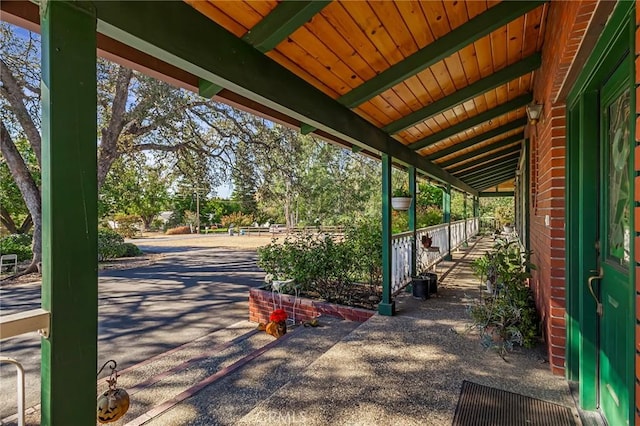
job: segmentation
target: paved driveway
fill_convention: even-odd
[[[131,269],[101,271],[99,279],[99,330],[98,355],[100,364],[109,359],[116,359],[119,368],[124,368],[222,327],[248,318],[248,289],[262,284],[263,273],[257,268],[255,251],[214,248],[179,247],[153,247],[153,242],[139,245],[145,251],[163,252],[164,256],[153,265]],[[40,338],[34,333],[0,342],[0,353],[17,359],[24,364],[27,374],[27,407],[39,404],[40,384]],[[40,285],[22,284],[0,289],[0,314],[4,315],[40,307]],[[15,413],[15,375],[12,367],[4,366],[0,370],[0,419]]]

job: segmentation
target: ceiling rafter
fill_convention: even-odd
[[[213,98],[216,95],[223,89],[223,87],[202,79],[199,79],[198,94],[203,97],[209,99]]]
[[[501,185],[502,184],[514,178],[515,176],[515,174],[510,174],[512,175],[506,176],[504,177],[499,180],[493,182],[487,186],[483,186],[482,189],[483,191],[490,188]]]
[[[518,2],[504,1],[475,17],[399,62],[339,98],[339,102],[350,108],[354,108],[371,99],[399,83],[450,56],[462,48],[478,40],[542,4],[547,1],[534,1]]]
[[[461,179],[472,179],[480,174],[494,171],[501,166],[503,166],[508,163],[509,165],[512,162],[516,162],[520,156],[520,152],[516,152],[508,155],[508,156],[496,159],[487,163],[480,165],[456,174]]]
[[[489,188],[505,181],[515,176],[515,167],[513,170],[509,170],[502,173],[493,175],[482,179],[470,179],[468,182],[476,188],[480,188],[479,191]]]
[[[541,54],[537,52],[526,58],[504,68],[470,85],[434,102],[391,123],[382,129],[389,134],[394,134],[420,123],[433,116],[441,113],[467,101],[479,95],[497,87],[508,83],[513,80],[531,72],[538,68],[541,63]]]
[[[491,151],[506,147],[520,141],[524,139],[524,133],[523,133],[501,140],[477,149],[473,150],[461,155],[455,157],[446,161],[438,163],[439,166],[445,168],[455,165],[462,162],[482,155]]]
[[[424,138],[408,145],[410,149],[419,150],[439,142],[452,136],[467,130],[487,121],[488,121],[529,104],[533,99],[532,93],[528,93],[477,115]]]
[[[465,170],[473,167],[479,165],[485,164],[493,159],[505,156],[516,152],[520,152],[522,146],[518,145],[513,145],[490,154],[482,157],[475,156],[473,160],[446,170],[454,174]]]
[[[500,159],[500,161],[479,169],[472,172],[457,174],[457,176],[464,180],[472,180],[486,176],[489,177],[498,173],[512,169],[516,168],[519,156],[519,152],[514,156]]]
[[[260,52],[265,53],[273,49],[328,5],[332,1],[282,1],[265,17],[246,33],[243,40],[255,47]]]
[[[259,103],[338,138],[346,143],[356,145],[389,155],[402,165],[412,165],[437,180],[448,183],[460,190],[476,195],[477,191],[462,181],[400,143],[380,129],[260,52],[185,3],[181,2],[128,2],[129,13],[124,15],[116,2],[95,2],[95,7],[98,20],[98,32],[202,78],[248,99]],[[169,30],[156,24],[165,21],[172,23]]]
[[[426,156],[427,160],[433,160],[444,157],[453,153],[473,146],[474,145],[487,141],[487,140],[504,134],[510,131],[518,129],[525,126],[527,123],[527,118],[522,118],[510,122],[506,124],[488,131],[479,135],[435,152]]]
[[[499,172],[497,172],[489,176],[476,177],[468,179],[468,181],[473,183],[476,186],[484,184],[491,181],[503,179],[505,175],[515,175],[516,167],[515,167]]]
[[[479,193],[479,197],[481,198],[502,197],[510,197],[514,196],[514,191],[496,191],[494,192],[483,192]]]

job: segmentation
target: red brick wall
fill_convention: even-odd
[[[640,206],[640,175],[640,143],[640,38],[640,1],[636,0],[636,18],[635,51],[636,112],[635,135],[636,144],[634,154],[634,163],[636,172],[635,183],[635,199],[636,205],[634,214],[635,218],[635,249],[636,273],[635,281],[636,297],[636,322],[635,345],[635,406],[636,410],[635,421],[635,425],[640,425]]]
[[[559,1],[550,3],[542,56],[543,60],[541,67],[536,73],[534,84],[534,99],[538,102],[544,102],[543,119],[534,127],[529,127],[528,132],[531,143],[531,162],[530,240],[533,253],[532,260],[537,266],[531,281],[542,320],[544,338],[546,342],[551,369],[556,374],[564,374],[566,336],[565,313],[565,236],[564,226],[566,120],[564,99],[557,99],[564,85],[598,1]]]
[[[293,319],[295,314],[295,321],[297,323],[321,316],[326,316],[354,321],[363,322],[370,318],[376,312],[368,310],[337,305],[324,302],[320,302],[309,299],[287,295],[275,295],[276,308],[282,307],[287,312],[289,319]],[[256,288],[250,289],[249,304],[249,321],[265,323],[269,321],[269,315],[274,309],[274,302],[271,292]]]
[[[532,194],[531,225],[530,241],[533,253],[532,260],[537,267],[533,274],[532,284],[543,325],[543,336],[547,344],[550,365],[554,373],[563,374],[565,359],[565,265],[564,212],[565,170],[565,106],[561,104],[545,109],[545,118],[537,127],[538,135],[532,137],[532,165],[536,169],[535,181],[536,193]]]

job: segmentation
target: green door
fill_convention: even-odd
[[[633,263],[631,245],[634,238],[631,215],[633,198],[631,165],[632,139],[631,130],[632,110],[631,106],[630,59],[627,55],[603,86],[600,94],[601,162],[599,227],[600,241],[600,263],[603,275],[599,287],[599,346],[599,405],[610,425],[629,425],[631,379],[634,372],[629,368],[628,355],[633,350],[632,335],[627,325],[631,323],[631,270]]]

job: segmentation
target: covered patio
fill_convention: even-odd
[[[361,2],[319,1],[50,2],[3,1],[1,19],[42,32],[43,107],[42,142],[43,308],[50,316],[49,333],[42,341],[42,424],[89,424],[95,420],[96,312],[97,279],[96,248],[96,54],[101,55],[171,83],[258,114],[382,160],[383,298],[378,310],[383,317],[397,314],[393,277],[415,273],[414,249],[394,271],[391,228],[391,168],[406,169],[410,192],[415,196],[417,179],[428,179],[444,189],[444,221],[448,228],[445,259],[453,249],[450,198],[452,189],[467,193],[469,218],[477,217],[479,197],[511,194],[515,196],[517,233],[524,247],[533,250],[532,262],[538,266],[530,283],[536,295],[551,372],[577,383],[580,408],[601,413],[610,424],[638,423],[638,349],[636,247],[640,242],[635,221],[640,195],[635,186],[637,172],[636,97],[636,2],[578,1],[493,2],[489,1]],[[415,204],[410,210],[409,246],[416,246]],[[73,388],[78,396],[72,400],[64,395]]]

